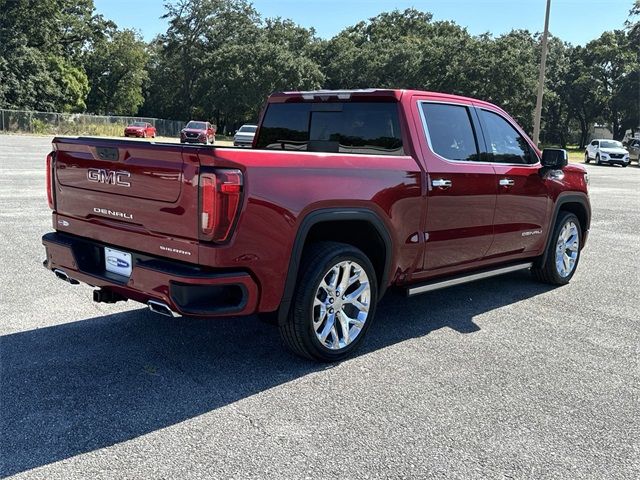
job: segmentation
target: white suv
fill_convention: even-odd
[[[595,139],[590,142],[585,151],[585,163],[590,163],[591,160],[595,160],[598,165],[605,163],[611,165],[617,164],[625,167],[630,163],[629,151],[624,148],[621,142],[605,139]]]

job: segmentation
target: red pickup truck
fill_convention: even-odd
[[[105,302],[133,299],[162,314],[211,317],[257,314],[278,324],[285,344],[297,354],[320,361],[336,361],[350,354],[362,341],[373,320],[378,300],[392,285],[412,295],[521,269],[530,269],[539,280],[558,285],[570,282],[587,239],[591,214],[585,169],[568,163],[565,150],[539,150],[508,114],[492,104],[464,97],[419,91],[369,90],[273,93],[264,109],[252,149],[153,143],[95,138],[54,138],[53,151],[47,158],[47,190],[55,232],[44,235],[45,267],[72,284],[81,282],[94,286],[94,301]]]

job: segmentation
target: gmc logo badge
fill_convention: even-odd
[[[87,172],[87,179],[92,182],[116,185],[125,187],[129,187],[132,185],[126,179],[130,178],[131,174],[126,171],[118,171],[95,168],[89,168]]]

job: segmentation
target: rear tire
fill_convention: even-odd
[[[564,285],[569,283],[577,268],[579,261],[581,252],[582,232],[580,223],[576,215],[570,212],[560,211],[552,233],[552,237],[547,249],[545,262],[543,265],[531,268],[532,272],[536,279],[542,282],[554,285]]]
[[[285,344],[293,353],[312,360],[324,362],[332,362],[341,360],[348,356],[361,344],[374,318],[378,294],[377,280],[370,260],[362,251],[350,245],[334,242],[319,242],[308,247],[305,251],[301,264],[290,311],[284,323],[279,325],[280,333]]]

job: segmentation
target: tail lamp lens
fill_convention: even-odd
[[[201,233],[205,238],[218,242],[225,241],[228,237],[239,209],[243,182],[242,174],[239,170],[221,169],[211,173],[203,173],[200,177]]]
[[[53,154],[49,153],[46,158],[46,187],[47,199],[49,208],[53,210],[54,208],[53,192],[53,188],[52,184],[53,174],[52,170],[54,165]]]

